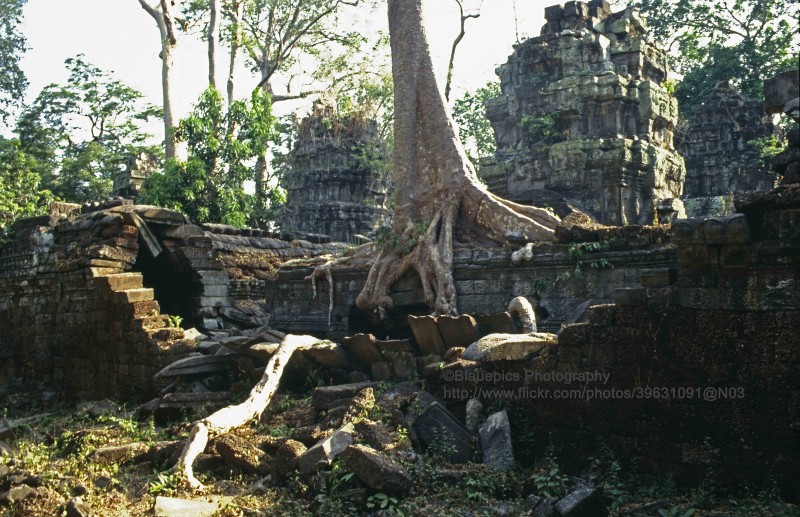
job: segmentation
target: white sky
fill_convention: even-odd
[[[64,66],[64,59],[84,53],[88,62],[104,70],[113,71],[115,78],[143,93],[150,103],[161,105],[161,91],[158,31],[153,20],[140,6],[138,0],[29,0],[25,10],[25,24],[23,28],[30,48],[22,60],[22,66],[30,82],[27,99],[32,100],[46,84],[66,82],[68,76]],[[514,0],[483,0],[480,18],[467,20],[466,35],[457,50],[452,99],[495,79],[494,68],[506,61],[515,41]],[[186,115],[206,85],[207,77],[206,46],[195,37],[185,35],[179,42],[175,57],[173,101],[178,117]],[[452,43],[458,31],[458,9],[454,0],[425,0],[426,23],[438,76],[443,80]],[[516,0],[517,25],[521,39],[538,34],[543,22],[544,6],[555,4],[557,0]],[[351,22],[356,28],[363,26],[364,30],[387,29],[386,14],[384,4],[366,20],[353,18]],[[258,82],[248,71],[242,69],[238,79],[237,97],[244,97]],[[219,84],[224,85],[223,75],[228,71],[227,54],[222,48],[219,52]],[[298,107],[289,103],[279,103],[276,110],[280,115]],[[464,0],[466,9],[474,9],[481,5],[480,0]],[[147,130],[158,135],[161,123],[154,123]]]

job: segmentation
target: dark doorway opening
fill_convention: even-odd
[[[136,261],[132,269],[133,272],[138,272],[142,274],[144,286],[154,289],[155,300],[159,303],[161,313],[183,318],[182,327],[188,328],[199,323],[193,313],[194,300],[202,294],[200,280],[186,263],[180,260],[179,257],[167,250],[163,250],[157,257],[153,257],[144,246],[140,246]]]

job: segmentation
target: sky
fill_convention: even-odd
[[[161,64],[158,55],[160,49],[158,30],[153,20],[140,6],[138,0],[28,0],[23,28],[29,48],[21,63],[30,83],[27,98],[31,102],[43,87],[51,83],[65,83],[68,75],[64,67],[65,59],[84,53],[88,62],[104,70],[113,71],[115,78],[143,93],[148,102],[161,105]],[[466,35],[459,46],[456,55],[452,99],[496,79],[495,68],[508,59],[518,32],[521,38],[538,35],[543,22],[544,7],[557,2],[550,0],[463,0],[468,13],[480,8],[480,18],[467,20]],[[177,117],[184,117],[207,84],[206,45],[196,37],[185,34],[179,41],[175,56],[173,101]],[[443,82],[452,43],[459,30],[458,8],[455,0],[424,0],[426,25],[437,74]],[[346,15],[344,22],[365,31],[387,28],[385,5],[368,15]],[[237,73],[238,97],[244,97],[258,82],[243,66]],[[219,53],[219,84],[223,84],[228,65],[226,52],[222,49]],[[291,110],[303,111],[304,106],[290,103],[278,103],[275,110],[279,115]],[[147,130],[157,134],[162,124],[155,122]]]

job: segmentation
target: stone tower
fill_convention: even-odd
[[[767,160],[762,159],[759,149],[750,142],[759,138],[780,136],[779,130],[773,122],[772,116],[765,112],[763,102],[747,100],[730,86],[728,82],[720,82],[701,105],[692,107],[693,114],[679,138],[678,146],[686,161],[685,207],[688,215],[694,217],[723,214],[733,209],[729,199],[733,193],[751,190],[770,190],[777,185],[778,174],[772,171]]]
[[[682,195],[685,165],[673,146],[673,132],[678,116],[677,102],[668,89],[666,55],[646,39],[645,22],[631,9],[613,14],[606,0],[593,0],[588,3],[574,1],[545,8],[546,23],[539,36],[517,44],[507,62],[497,69],[503,95],[487,103],[487,115],[495,131],[497,142],[495,163],[483,166],[482,176],[492,191],[519,202],[551,207],[561,214],[568,212],[570,204],[590,213],[603,223],[616,225],[653,223],[655,206],[662,200],[678,198]]]
[[[287,232],[299,232],[329,235],[334,241],[354,242],[357,235],[368,236],[376,228],[384,211],[388,186],[387,161],[378,133],[377,123],[373,120],[354,117],[339,117],[332,106],[317,103],[312,114],[300,123],[298,138],[293,152],[291,170],[285,174],[281,184],[287,191],[287,201],[282,221],[283,230]]]

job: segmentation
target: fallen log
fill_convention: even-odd
[[[311,336],[286,335],[267,365],[260,381],[254,386],[246,400],[240,404],[225,407],[194,424],[178,461],[172,470],[180,472],[190,487],[196,490],[204,490],[204,485],[194,476],[193,465],[197,457],[204,451],[209,439],[226,433],[259,418],[268,405],[277,390],[284,370],[293,354],[298,350],[310,348],[321,341]]]

